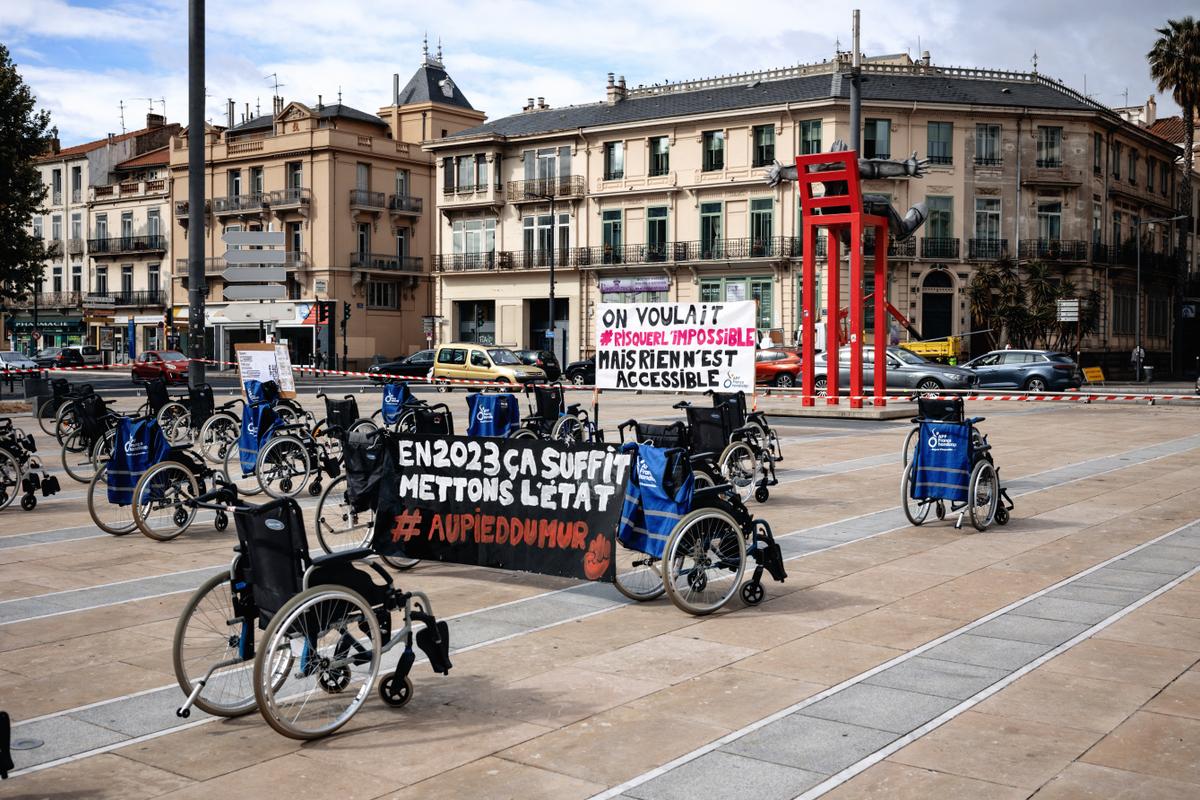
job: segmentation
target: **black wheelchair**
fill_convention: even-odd
[[[987,438],[977,427],[985,417],[966,418],[963,399],[918,398],[918,416],[912,419],[914,427],[907,435],[903,450],[904,465],[901,482],[902,507],[909,522],[916,526],[924,524],[931,510],[940,521],[950,512],[959,512],[954,527],[960,530],[967,515],[977,531],[985,531],[993,521],[1000,525],[1008,524],[1014,504],[1000,480],[1000,469],[995,464]],[[952,451],[958,442],[963,450],[955,463],[950,459],[935,460],[935,451]]]
[[[448,626],[435,619],[430,601],[424,593],[397,589],[390,574],[371,559],[375,551],[363,548],[314,557],[309,553],[302,512],[293,498],[283,498],[258,506],[245,505],[227,488],[194,499],[194,506],[232,511],[239,540],[230,569],[210,577],[188,601],[174,631],[173,660],[177,680],[187,699],[176,713],[185,719],[193,706],[216,716],[236,717],[256,709],[279,734],[304,741],[329,735],[347,723],[361,707],[384,666],[385,654],[402,643],[402,654],[377,686],[381,699],[391,707],[402,707],[412,699],[413,684],[409,674],[416,658],[413,644],[425,654],[433,670],[444,675],[451,669]],[[395,628],[392,617],[394,611],[402,611],[402,624]]]
[[[60,490],[58,479],[44,470],[36,453],[36,444],[33,436],[14,426],[11,418],[0,418],[0,509],[7,508],[20,492],[22,509],[28,511],[35,508],[38,500],[37,494],[40,490],[43,497],[52,496]]]
[[[566,442],[603,442],[603,434],[581,404],[566,404],[563,386],[559,383],[547,384],[527,384],[524,390],[530,406],[530,413],[522,419],[520,427],[511,434],[509,438],[524,438],[550,440]]]
[[[774,464],[781,459],[778,437],[761,412],[747,413],[744,393],[724,394],[709,391],[713,401],[711,408],[698,407],[687,401],[677,402],[672,408],[685,411],[692,445],[696,449],[715,453],[718,470],[724,482],[730,483],[745,501],[752,497],[759,502],[766,502],[769,497],[769,488],[778,484]]]

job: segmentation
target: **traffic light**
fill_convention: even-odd
[[[331,307],[332,303],[328,301],[318,301],[317,306],[317,325],[327,325],[330,323]]]
[[[351,306],[350,302],[343,302],[343,321],[348,321],[351,316]]]

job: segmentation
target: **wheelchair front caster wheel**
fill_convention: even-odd
[[[22,495],[21,502],[21,508],[26,511],[33,510],[37,504],[37,497],[32,494]]]
[[[761,486],[755,489],[754,498],[758,503],[765,503],[769,497],[769,492],[768,488],[764,486]]]
[[[178,718],[186,719],[190,717],[191,711],[189,708],[180,708],[175,711]]]
[[[321,492],[322,486],[320,482],[315,481],[309,485],[308,490],[309,495],[314,497],[318,496]]]
[[[946,513],[946,508],[943,502],[939,500],[936,504],[935,509],[935,513],[938,520],[944,520]]]
[[[742,599],[747,605],[753,606],[761,603],[765,596],[765,591],[761,581],[749,581],[742,586],[740,591]]]
[[[181,528],[187,524],[189,516],[189,511],[181,506],[176,508],[172,516],[172,520],[176,527]]]
[[[224,512],[217,512],[214,521],[214,526],[217,531],[222,532],[227,529],[229,520],[227,514]]]
[[[1002,526],[1007,524],[1011,518],[1008,510],[1002,506],[1001,506],[996,510],[994,519],[997,524]]]
[[[290,493],[292,489],[292,482],[290,478],[282,478],[279,483],[279,490],[285,494]]]
[[[406,676],[399,680],[394,673],[385,677],[380,681],[378,689],[381,699],[389,706],[395,708],[403,707],[412,699],[414,688],[411,678]]]

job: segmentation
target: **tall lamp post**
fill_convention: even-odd
[[[555,212],[555,204],[556,188],[553,183],[557,178],[544,179],[550,182],[546,187],[548,191],[541,192],[525,191],[525,196],[548,200],[549,204],[551,221],[550,230],[549,287],[548,309],[549,317],[549,330],[551,334],[551,351],[560,361],[560,365],[565,359],[565,353],[560,355],[556,350],[557,334],[555,327],[556,320],[555,295],[556,279],[555,275],[556,261],[556,246],[557,222]]]
[[[1135,217],[1133,221],[1135,226],[1136,264],[1136,282],[1135,303],[1136,337],[1135,351],[1136,357],[1136,367],[1135,382],[1141,382],[1143,378],[1143,368],[1144,352],[1142,348],[1141,280],[1141,234],[1140,236],[1141,226],[1159,223],[1167,223],[1187,219],[1187,215],[1181,215],[1143,220]]]

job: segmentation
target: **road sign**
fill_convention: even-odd
[[[294,319],[296,312],[295,304],[288,302],[283,303],[231,303],[226,305],[222,312],[227,319],[232,322],[280,322]]]
[[[224,258],[227,264],[284,264],[288,258],[286,250],[250,249],[241,250],[229,249],[224,252]]]
[[[327,293],[327,281],[322,279],[316,279],[314,282],[314,292],[318,295]]]
[[[240,266],[232,266],[224,270],[222,276],[227,283],[281,283],[285,281],[287,269],[277,266],[254,266],[242,265]]]
[[[225,299],[234,301],[257,300],[276,300],[283,299],[286,295],[286,287],[279,284],[231,284],[224,287],[223,294]]]
[[[115,307],[115,298],[111,295],[96,294],[85,296],[82,301],[82,307],[86,309],[111,309]]]
[[[1078,322],[1080,318],[1080,301],[1077,299],[1057,300],[1057,321],[1062,322]]]
[[[234,246],[261,247],[284,246],[286,242],[285,233],[281,231],[225,231],[222,235],[222,240],[228,245]]]

